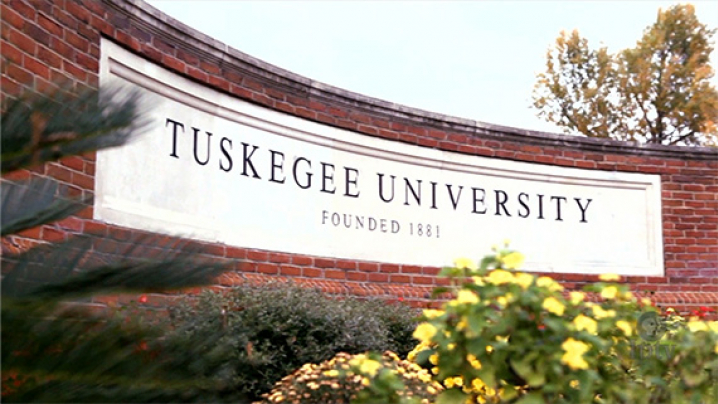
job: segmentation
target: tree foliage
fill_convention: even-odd
[[[709,83],[714,73],[709,60],[712,51],[711,38],[716,33],[697,20],[692,4],[674,6],[665,11],[659,10],[656,22],[645,29],[643,36],[634,47],[612,54],[604,47],[594,50],[589,47],[588,41],[575,30],[571,33],[562,32],[547,53],[546,71],[538,75],[533,94],[533,105],[538,111],[538,116],[563,127],[566,133],[667,145],[718,145],[718,91]]]
[[[176,368],[160,358],[154,346],[161,333],[131,316],[112,318],[92,315],[82,303],[89,303],[94,295],[123,292],[137,293],[184,288],[208,283],[226,269],[224,265],[198,258],[196,248],[178,244],[162,250],[151,259],[144,257],[142,251],[161,243],[150,236],[133,237],[120,243],[103,236],[76,236],[62,243],[40,245],[21,252],[6,251],[5,247],[18,232],[63,219],[87,207],[91,199],[68,197],[62,184],[51,178],[36,177],[17,181],[2,180],[2,231],[3,241],[2,268],[2,402],[198,402],[217,401],[217,384],[199,377],[182,368]],[[51,161],[66,156],[124,144],[144,128],[142,96],[139,92],[117,88],[109,91],[86,90],[78,93],[67,90],[52,94],[30,94],[16,99],[2,107],[2,174]],[[102,243],[115,245],[112,255],[98,248]]]

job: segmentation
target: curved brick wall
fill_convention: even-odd
[[[651,173],[661,175],[665,277],[630,276],[625,278],[638,292],[651,293],[655,301],[685,310],[698,305],[718,305],[718,149],[651,146],[549,134],[492,125],[423,111],[359,95],[302,77],[248,56],[196,31],[167,16],[139,0],[72,1],[68,0],[9,0],[2,3],[2,100],[30,87],[49,91],[58,81],[70,81],[79,86],[97,87],[101,37],[107,38],[138,55],[197,82],[270,109],[375,137],[468,154],[595,170]],[[428,293],[437,282],[435,275],[440,268],[342,260],[324,257],[293,255],[221,245],[191,242],[218,259],[238,259],[234,271],[223,276],[218,287],[244,282],[289,279],[320,287],[330,292],[404,299],[415,304],[425,304]],[[64,240],[81,233],[99,235],[92,251],[110,255],[128,240],[142,236],[143,232],[93,221],[92,206],[74,217],[3,240],[3,252],[15,251],[39,244]],[[93,194],[95,163],[92,153],[15,174],[4,180],[50,175],[67,184],[75,194]],[[581,274],[552,274],[569,288],[596,278]],[[176,240],[163,236],[142,252],[151,255],[170,249]],[[155,296],[157,304],[166,298]]]

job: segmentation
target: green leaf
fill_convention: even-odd
[[[478,358],[482,357],[486,352],[487,341],[482,338],[472,338],[466,342],[467,351],[473,354]]]
[[[546,403],[540,392],[531,392],[520,398],[515,404],[546,404]]]
[[[503,402],[509,402],[511,401],[518,396],[518,392],[514,387],[516,386],[508,385],[504,387],[503,391],[500,396]]]
[[[427,349],[422,351],[421,351],[417,354],[416,358],[416,362],[417,364],[421,364],[428,363],[429,357],[436,351],[433,349]]]
[[[534,387],[539,387],[545,384],[546,380],[542,369],[536,369],[532,363],[533,359],[528,356],[520,359],[511,359],[510,362],[512,368],[518,375],[524,379],[529,386]]]
[[[562,330],[566,328],[566,323],[564,319],[560,318],[556,318],[547,316],[543,320],[544,325],[549,329],[557,331]]]
[[[463,393],[460,389],[449,389],[441,392],[437,397],[436,404],[464,404],[467,398],[467,394]]]
[[[495,264],[497,261],[495,256],[493,255],[488,255],[490,256],[485,256],[481,261],[479,267],[482,271],[488,270],[491,265],[491,264]]]
[[[496,373],[493,364],[484,362],[482,362],[482,368],[477,372],[481,380],[489,387],[495,389],[497,388],[497,383],[495,375]]]
[[[480,335],[485,327],[487,327],[489,324],[483,316],[479,315],[468,316],[468,322],[469,330],[476,335]]]
[[[463,269],[461,269],[453,267],[443,267],[438,274],[438,276],[445,277],[459,277],[463,275]]]

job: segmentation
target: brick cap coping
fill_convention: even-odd
[[[264,85],[292,94],[313,98],[338,106],[347,107],[389,120],[472,134],[491,139],[515,141],[521,143],[607,153],[650,156],[688,160],[718,160],[718,148],[706,147],[686,147],[642,144],[605,139],[566,135],[493,124],[431,112],[394,103],[356,93],[307,78],[258,59],[233,48],[165,14],[142,0],[102,0],[107,4],[168,43],[205,60],[210,60],[227,69],[233,70],[258,80]]]

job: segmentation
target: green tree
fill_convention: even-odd
[[[718,91],[709,83],[714,73],[709,60],[713,48],[710,41],[716,30],[710,30],[696,18],[693,5],[675,5],[665,11],[659,10],[656,22],[647,28],[635,47],[611,55],[605,47],[595,50],[589,48],[588,41],[575,30],[571,33],[562,32],[547,53],[546,71],[538,75],[533,94],[533,105],[538,111],[538,116],[563,128],[566,133],[667,145],[718,145]]]
[[[198,258],[196,249],[181,244],[157,252],[154,259],[145,259],[142,250],[160,244],[150,236],[140,236],[121,242],[100,236],[75,236],[63,243],[39,245],[26,251],[5,251],[18,232],[62,219],[86,207],[91,199],[70,197],[64,192],[62,184],[50,178],[37,177],[18,181],[2,180],[2,235],[4,239],[2,259],[2,402],[206,402],[218,400],[220,386],[208,379],[198,378],[188,370],[203,360],[191,351],[164,352],[158,349],[159,329],[150,327],[136,316],[109,317],[92,315],[82,303],[97,295],[122,292],[135,293],[170,290],[208,283],[225,269],[224,265]],[[140,92],[121,89],[106,91],[89,90],[73,93],[67,89],[50,95],[32,94],[18,98],[2,108],[2,174],[37,165],[66,156],[124,144],[145,128],[143,116],[144,106]],[[168,354],[176,364],[182,357],[187,367],[174,367],[164,359]],[[101,250],[100,243],[113,244],[114,254]]]

